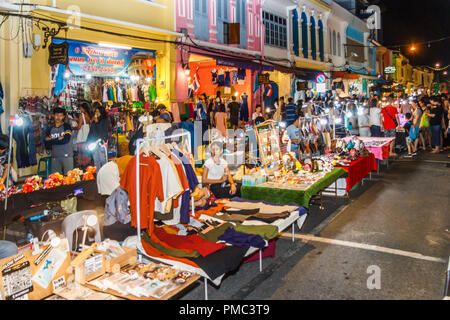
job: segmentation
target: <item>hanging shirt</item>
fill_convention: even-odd
[[[153,230],[153,219],[155,203],[157,197],[160,201],[164,201],[164,195],[162,185],[162,177],[159,164],[153,156],[147,156],[141,153],[140,157],[139,178],[140,194],[136,196],[136,158],[131,159],[121,179],[120,184],[128,193],[130,202],[131,222],[133,227],[137,227],[137,196],[139,196],[140,202],[140,215],[141,229],[148,229],[149,234],[152,234]]]
[[[162,185],[164,197],[163,202],[156,199],[155,204],[155,210],[161,213],[165,213],[166,204],[168,200],[182,193],[183,189],[179,182],[178,178],[171,165],[168,159],[162,158],[157,161],[161,169],[162,181]]]

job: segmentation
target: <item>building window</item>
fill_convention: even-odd
[[[287,29],[286,31],[287,26],[286,19],[282,17],[277,16],[267,12],[263,11],[263,22],[265,26],[265,44],[268,45],[277,47],[286,48],[287,44]],[[255,34],[259,35],[258,31]],[[258,30],[258,26],[256,26],[257,30]]]
[[[341,39],[340,34],[338,31],[337,38],[337,46],[338,56],[341,56]]]
[[[329,54],[332,54],[332,37],[331,28],[329,31],[329,45],[328,50]]]
[[[337,32],[333,31],[333,55],[336,56],[336,33]]]

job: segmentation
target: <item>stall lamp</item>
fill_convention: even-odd
[[[120,80],[119,76],[118,78],[117,76],[115,79],[116,82],[119,82]]]
[[[360,116],[363,115],[363,108],[358,108],[358,112],[356,113]]]
[[[267,107],[266,109],[266,113],[270,113],[271,110],[270,107]]]
[[[239,94],[238,92],[235,92],[235,93],[236,98]]]
[[[188,76],[187,79],[189,82],[191,80],[191,76]]]
[[[117,49],[131,50],[132,48],[133,47],[121,45],[108,43],[103,42],[99,42],[98,45],[102,47],[112,48]]]
[[[83,235],[82,248],[83,250],[85,247],[85,243],[88,229],[91,227],[93,227],[98,223],[98,219],[96,215],[85,215],[84,217],[83,215],[84,222],[83,231],[84,231]]]
[[[155,100],[155,103],[159,103],[159,99],[157,97]]]
[[[89,74],[85,74],[87,75],[85,76],[87,80],[89,80],[93,77]]]
[[[184,72],[187,77],[190,73],[190,69],[188,68],[186,68]]]
[[[350,111],[346,113],[346,117],[349,118],[351,118],[353,115],[354,114]]]
[[[326,118],[322,118],[320,121],[321,125],[326,125],[328,122]]]
[[[14,122],[14,125],[20,127],[24,124],[22,123],[24,123],[22,118],[18,116],[17,116]]]
[[[336,118],[335,120],[335,124],[340,124],[342,121],[342,119],[340,118]]]
[[[286,122],[280,122],[279,124],[280,128],[286,128]]]
[[[330,110],[329,108],[325,108],[325,110],[324,110],[326,114],[328,114]]]
[[[99,145],[101,146],[105,149],[106,163],[108,162],[108,154],[107,149],[105,145],[101,145],[101,139],[98,139],[98,140],[94,142],[89,144],[88,147],[88,148],[91,152],[95,150]],[[98,170],[100,169],[99,167]]]
[[[151,78],[149,77],[146,78],[147,82],[151,82]]]
[[[69,72],[65,72],[64,74],[64,78],[66,79],[70,78],[70,73]]]

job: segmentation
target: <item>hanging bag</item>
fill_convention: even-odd
[[[419,127],[415,126],[411,127],[411,128],[409,132],[409,137],[413,140],[417,139],[417,138],[419,135]]]
[[[430,127],[430,124],[428,115],[426,113],[422,113],[424,114],[422,115],[419,128],[421,129],[425,129]]]
[[[90,127],[89,126],[86,122],[84,114],[82,112],[83,124],[79,130],[77,135],[77,139],[76,142],[79,143],[85,143],[87,139],[89,132]]]

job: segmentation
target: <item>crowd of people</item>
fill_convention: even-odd
[[[407,158],[416,156],[419,151],[429,151],[434,154],[450,149],[449,124],[449,95],[445,94],[429,96],[425,95],[409,97],[405,95],[397,96],[392,95],[382,98],[375,96],[368,98],[353,96],[335,99],[330,90],[324,97],[315,97],[299,100],[295,103],[292,97],[276,99],[274,105],[261,107],[258,103],[250,119],[254,125],[269,120],[283,122],[287,128],[294,126],[287,133],[293,144],[300,139],[298,130],[294,130],[299,118],[329,114],[333,108],[335,118],[342,118],[335,123],[343,123],[344,134],[365,137],[396,137],[398,132],[405,132],[405,138],[408,151]],[[203,95],[198,105],[204,109],[205,117],[209,126],[216,129],[226,138],[228,129],[236,129],[239,125],[239,105],[232,96],[232,102],[225,106],[220,96],[210,99]],[[390,157],[399,157],[395,150],[395,141],[390,146]]]

